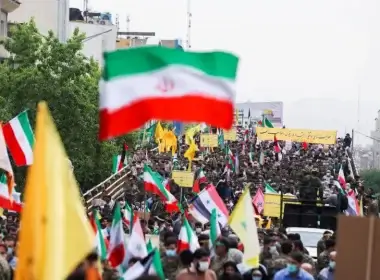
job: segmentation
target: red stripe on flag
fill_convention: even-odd
[[[14,160],[16,165],[18,166],[22,166],[26,165],[26,159],[23,151],[17,140],[10,123],[7,123],[2,127],[5,140],[6,143]]]
[[[9,199],[2,196],[0,196],[0,207],[6,209],[17,212],[21,212],[22,210],[22,204],[16,203],[13,199],[12,203]]]
[[[141,127],[143,124],[152,119],[169,120],[175,120],[181,122],[205,122],[212,126],[216,126],[225,129],[231,129],[233,122],[233,105],[230,101],[204,97],[204,93],[195,94],[180,97],[160,98],[152,98],[140,100],[134,103],[114,111],[103,107],[100,111],[100,131],[99,136],[100,140],[105,140],[126,134]]]

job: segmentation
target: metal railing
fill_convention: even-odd
[[[118,198],[123,194],[123,186],[125,182],[125,178],[127,178],[131,172],[128,168],[128,165],[119,170],[117,173],[113,174],[102,182],[100,183],[83,194],[85,204],[87,211],[91,211],[93,204],[93,200],[96,199],[101,198],[104,193],[111,196],[114,200]],[[110,184],[107,186],[108,182]]]

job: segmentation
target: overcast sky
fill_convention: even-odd
[[[191,38],[192,50],[222,49],[230,51],[240,56],[241,60],[238,79],[237,101],[284,101],[284,122],[288,128],[337,129],[340,135],[355,128],[368,135],[374,127],[374,120],[380,107],[380,2],[375,0],[213,0],[191,0],[192,19]],[[186,39],[187,26],[186,19],[187,0],[89,0],[89,5],[93,10],[112,13],[115,20],[115,14],[119,15],[122,31],[126,26],[126,17],[129,13],[131,20],[130,31],[153,31],[162,39]],[[71,0],[71,7],[83,8],[83,0]],[[365,144],[370,142],[364,137],[357,137],[356,141]]]

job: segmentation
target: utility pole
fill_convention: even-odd
[[[187,24],[186,47],[187,49],[191,49],[191,21],[192,17],[191,8],[191,0],[187,0]]]
[[[57,3],[58,14],[57,21],[57,36],[59,40],[61,43],[65,43],[67,40],[68,36],[69,16],[69,5],[68,0],[58,0]]]
[[[130,15],[127,15],[126,24],[126,31],[129,32],[130,32],[130,24],[131,20],[130,19]]]

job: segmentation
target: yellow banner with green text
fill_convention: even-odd
[[[299,129],[273,128],[257,127],[256,131],[258,139],[263,140],[269,140],[274,141],[274,135],[276,135],[277,140],[281,140],[284,141],[289,140],[295,142],[303,142],[319,144],[336,144],[337,131],[333,130],[315,130]]]

